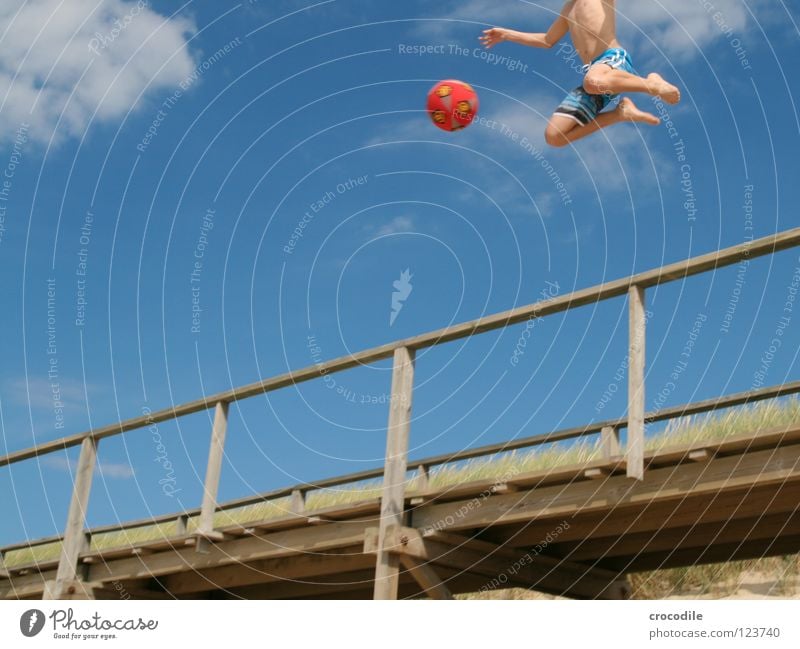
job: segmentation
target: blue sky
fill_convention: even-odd
[[[4,317],[0,320],[2,433],[6,450],[19,449],[380,344],[535,301],[545,292],[560,294],[800,225],[798,78],[798,15],[781,1],[619,0],[620,37],[641,73],[657,70],[683,88],[679,107],[660,107],[644,96],[636,100],[670,121],[659,127],[618,126],[562,151],[544,148],[543,124],[565,93],[581,82],[565,49],[539,51],[503,43],[490,61],[477,48],[480,29],[496,24],[532,31],[545,30],[560,5],[549,1],[359,3],[353,1],[208,3],[113,0],[79,3],[13,1],[0,8],[0,123],[3,127],[0,244]],[[624,414],[627,303],[621,299],[535,322],[522,354],[513,357],[525,325],[419,353],[411,454],[417,457],[539,433]],[[793,304],[800,250],[649,291],[648,410],[796,379],[800,316]],[[226,498],[381,465],[391,367],[381,363],[233,406],[220,496]],[[208,414],[103,442],[89,516],[92,525],[199,506],[210,427]],[[64,524],[75,452],[0,470],[3,512],[0,543],[58,533]],[[425,95],[434,82],[449,77],[470,82],[479,92],[483,121],[453,135],[435,129],[424,112]],[[412,289],[391,324],[393,286],[407,269]],[[436,47],[432,54],[408,54],[415,45]],[[780,339],[764,373],[761,358]]]

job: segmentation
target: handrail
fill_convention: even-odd
[[[0,467],[42,455],[77,446],[88,436],[98,440],[213,408],[220,402],[231,403],[362,365],[372,363],[392,357],[395,349],[405,347],[412,350],[418,350],[520,323],[535,317],[543,317],[601,301],[625,295],[631,286],[646,288],[674,281],[737,263],[745,259],[757,258],[800,245],[800,227],[780,233],[627,277],[560,296],[395,342],[307,367],[146,415],[10,453],[0,457]]]
[[[600,433],[603,428],[624,428],[627,424],[625,418],[598,422],[508,441],[409,461],[409,467],[431,467],[508,452]],[[761,401],[800,393],[800,381],[760,389],[756,391],[736,393],[725,397],[705,400],[659,410],[645,414],[645,421],[651,423],[724,409]],[[383,467],[276,489],[253,496],[227,501],[216,508],[218,513],[290,496],[295,491],[308,492],[380,478],[383,474]],[[106,533],[126,531],[144,527],[173,522],[180,517],[199,517],[202,508],[161,515],[155,517],[96,527],[86,531],[93,536]],[[64,535],[56,535],[0,547],[2,553],[60,542]]]

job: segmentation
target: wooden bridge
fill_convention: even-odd
[[[0,548],[0,598],[173,598],[393,598],[425,595],[435,598],[502,587],[521,587],[573,598],[619,598],[628,595],[627,574],[638,571],[800,552],[800,427],[749,431],[735,436],[645,452],[645,424],[746,404],[800,392],[800,381],[654,412],[645,413],[645,291],[649,288],[800,245],[800,228],[559,297],[323,363],[169,409],[1,456],[0,467],[81,446],[64,535]],[[407,460],[416,350],[626,295],[629,301],[628,417],[415,461]],[[394,357],[385,467],[220,504],[217,499],[230,403],[390,357]],[[196,510],[87,531],[85,519],[99,443],[106,438],[215,408],[202,505]],[[469,459],[596,435],[601,452],[598,461],[534,472],[510,472],[502,477],[435,488],[429,478],[433,469]],[[382,478],[382,496],[324,509],[306,509],[306,494]],[[215,515],[264,501],[291,502],[283,515],[215,528]],[[111,532],[129,532],[160,524],[174,531],[154,540],[110,548],[95,547],[92,539]],[[60,543],[59,559],[21,562],[13,560],[16,552]],[[625,447],[620,444],[620,429],[627,430]]]

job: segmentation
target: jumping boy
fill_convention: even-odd
[[[546,33],[525,33],[497,27],[485,30],[480,38],[485,47],[490,48],[503,41],[508,41],[534,47],[551,48],[569,32],[576,52],[583,62],[585,74],[582,85],[569,93],[551,118],[545,132],[545,139],[549,145],[558,147],[566,145],[608,126],[622,122],[636,122],[657,125],[661,122],[656,116],[641,110],[628,98],[622,98],[614,110],[602,112],[621,92],[639,92],[659,97],[668,104],[676,104],[680,99],[680,90],[656,73],[651,73],[645,79],[634,74],[631,58],[616,39],[616,21],[615,0],[569,0],[563,7],[559,16]]]

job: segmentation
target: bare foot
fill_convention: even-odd
[[[625,97],[620,100],[620,103],[616,109],[622,121],[644,123],[654,125],[660,125],[660,120],[655,115],[645,112],[639,109],[630,98]]]
[[[658,96],[669,104],[676,104],[680,101],[681,95],[680,90],[675,86],[667,82],[658,73],[650,73],[647,78],[649,93],[654,96]]]

